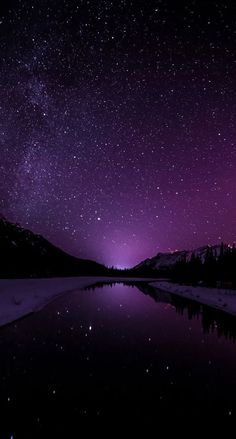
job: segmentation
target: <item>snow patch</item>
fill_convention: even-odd
[[[151,285],[157,288],[166,292],[172,293],[182,297],[188,298],[192,300],[208,305],[214,308],[220,309],[232,315],[236,315],[236,291],[231,289],[227,289],[211,288],[196,286],[197,287],[176,284],[165,281],[157,281],[151,284]]]
[[[127,278],[118,278],[96,277],[72,277],[70,278],[58,278],[36,279],[0,279],[0,326],[2,326],[12,322],[29,314],[41,310],[46,305],[55,299],[60,295],[74,291],[81,290],[86,287],[100,282],[115,281],[127,281]],[[145,279],[131,279],[140,281]]]

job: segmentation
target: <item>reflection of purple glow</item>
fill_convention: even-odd
[[[0,376],[5,378],[1,391],[1,413],[9,415],[8,400],[9,396],[14,395],[14,402],[11,406],[11,419],[24,419],[27,410],[27,418],[26,429],[31,421],[35,433],[32,437],[46,437],[48,429],[46,422],[42,423],[35,422],[35,408],[39,406],[41,418],[47,420],[49,413],[53,428],[63,425],[66,429],[64,437],[68,437],[68,425],[84,423],[85,409],[89,416],[88,422],[97,422],[98,412],[102,413],[102,419],[107,423],[118,416],[125,428],[125,421],[132,419],[132,424],[136,426],[137,419],[144,420],[146,426],[161,419],[192,419],[196,424],[196,419],[215,419],[216,415],[228,423],[229,412],[234,413],[236,388],[235,376],[236,360],[235,343],[224,335],[228,333],[226,323],[221,329],[221,338],[217,338],[216,322],[219,329],[219,321],[212,316],[212,312],[204,319],[205,323],[213,323],[208,334],[203,328],[201,316],[188,320],[189,313],[187,306],[182,316],[173,306],[168,305],[168,295],[157,291],[158,302],[135,288],[120,285],[92,290],[78,291],[62,296],[39,312],[1,329],[0,357],[6,360],[0,362]],[[16,429],[13,437],[29,437],[18,434]],[[2,416],[1,427],[6,417]],[[30,353],[30,367],[27,367]],[[8,355],[15,351],[18,355]]]

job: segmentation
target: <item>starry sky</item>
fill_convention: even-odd
[[[0,210],[7,218],[43,235],[52,242],[74,255],[119,267],[129,267],[161,251],[192,248],[221,241],[232,242],[236,239],[236,102],[235,98],[236,46],[236,4],[232,1],[225,2],[193,0],[184,1],[104,0],[10,0],[0,3]]]

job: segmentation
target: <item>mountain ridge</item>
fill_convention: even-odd
[[[105,274],[107,269],[105,266],[89,259],[81,259],[71,255],[54,245],[42,236],[22,227],[17,223],[10,222],[0,213],[0,252],[1,256],[0,273],[0,277],[47,277],[58,276],[60,277],[69,276],[92,275]]]
[[[146,269],[157,270],[163,270],[171,268],[178,262],[189,262],[193,256],[194,256],[200,259],[203,264],[206,258],[207,253],[211,248],[212,254],[215,258],[219,257],[222,250],[222,245],[224,253],[230,246],[220,243],[222,244],[208,245],[199,247],[195,249],[189,250],[178,250],[171,252],[160,252],[152,258],[148,258],[140,262],[140,263],[133,267],[134,270]]]

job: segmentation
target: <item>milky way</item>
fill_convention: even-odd
[[[197,247],[206,243],[231,242],[236,239],[236,117],[235,82],[236,60],[236,9],[234,2],[196,1],[80,1],[16,1],[1,2],[0,35],[0,138],[1,145],[0,168],[0,210],[7,218],[44,236],[67,251],[80,257],[93,258],[108,265],[129,266],[160,251]]]

